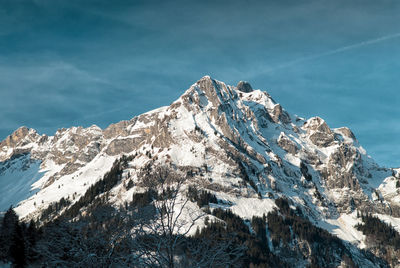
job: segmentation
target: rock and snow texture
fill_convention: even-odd
[[[178,99],[170,105],[109,126],[103,130],[96,126],[86,128],[76,127],[58,130],[54,136],[39,135],[35,130],[22,127],[0,143],[0,186],[9,188],[1,198],[1,210],[12,204],[17,205],[16,212],[27,219],[36,216],[51,203],[63,197],[73,202],[83,195],[88,187],[102,177],[110,168],[114,160],[124,155],[137,155],[129,164],[122,182],[111,191],[110,203],[121,203],[130,198],[136,187],[126,190],[123,185],[129,180],[137,180],[143,167],[166,165],[191,175],[187,183],[214,192],[225,206],[244,218],[250,219],[254,215],[261,215],[274,209],[274,199],[284,195],[301,208],[313,222],[347,241],[363,246],[363,236],[354,229],[356,208],[375,213],[398,228],[400,213],[400,188],[396,188],[400,175],[399,170],[379,167],[366,153],[348,128],[331,129],[323,119],[314,117],[307,120],[288,113],[265,92],[253,89],[248,82],[240,82],[237,87],[230,86],[206,76],[193,85]]]

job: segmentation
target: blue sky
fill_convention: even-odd
[[[400,1],[357,1],[340,0],[292,1],[285,0],[269,1],[152,1],[148,1],[18,0],[0,0],[0,140],[23,124],[51,136],[58,128],[76,125],[89,126],[94,123],[104,128],[111,123],[130,118],[151,109],[170,104],[193,83],[206,74],[229,84],[235,84],[240,80],[248,80],[253,86],[267,91],[290,112],[304,117],[321,116],[332,127],[349,126],[363,146],[378,163],[388,166],[400,167],[400,100],[399,96],[400,74]]]

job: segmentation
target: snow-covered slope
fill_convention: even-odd
[[[29,153],[24,155],[18,155],[6,161],[0,163],[0,196],[2,197],[0,201],[0,211],[5,211],[13,204],[17,204],[21,201],[36,193],[39,189],[34,189],[34,183],[40,179],[43,173],[40,170],[40,161],[38,160],[31,159]]]
[[[94,125],[86,129],[79,127],[58,130],[54,136],[39,135],[34,130],[23,127],[17,130],[0,144],[0,185],[6,194],[2,194],[1,210],[14,203],[18,215],[26,219],[38,216],[49,204],[64,197],[73,203],[83,195],[88,187],[102,177],[110,168],[113,162],[122,155],[135,155],[124,175],[124,181],[111,190],[110,202],[117,205],[129,200],[136,188],[126,189],[125,182],[139,180],[141,170],[147,166],[168,166],[191,175],[188,183],[212,191],[228,207],[235,213],[246,219],[272,211],[275,199],[284,196],[303,209],[311,221],[348,242],[363,248],[365,237],[353,227],[358,221],[355,210],[374,212],[399,229],[400,215],[400,188],[395,187],[400,176],[399,170],[380,167],[371,159],[348,128],[331,129],[322,118],[314,117],[307,120],[297,116],[289,114],[264,91],[252,89],[248,83],[242,82],[235,88],[206,76],[193,85],[178,99],[170,105],[112,125],[103,130]]]

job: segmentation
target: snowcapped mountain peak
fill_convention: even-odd
[[[313,117],[307,120],[290,114],[266,92],[252,88],[248,82],[240,81],[237,86],[230,86],[205,75],[187,90],[175,101],[169,105],[111,125],[104,129],[94,125],[88,128],[76,127],[58,130],[53,136],[40,135],[25,127],[21,127],[0,143],[0,181],[6,181],[11,173],[31,177],[35,172],[34,181],[26,179],[32,186],[30,196],[25,188],[20,200],[12,199],[11,202],[21,201],[15,210],[26,219],[37,217],[51,204],[63,198],[72,205],[84,194],[88,187],[100,179],[111,167],[114,161],[124,155],[132,156],[119,185],[111,190],[109,202],[118,205],[130,199],[137,187],[125,188],[129,181],[138,184],[145,169],[166,166],[185,174],[190,174],[187,184],[212,191],[222,203],[243,218],[249,219],[254,215],[260,216],[274,209],[274,199],[285,196],[309,217],[331,232],[348,241],[358,243],[357,231],[342,219],[354,220],[354,210],[361,210],[391,217],[400,217],[400,200],[397,194],[400,190],[393,186],[399,178],[392,176],[392,170],[379,167],[366,153],[359,144],[351,130],[345,127],[333,129],[320,117]],[[21,160],[27,165],[17,164],[14,157],[19,155],[25,155]],[[14,168],[25,165],[25,171]],[[12,165],[13,169],[6,168]]]
[[[0,162],[15,155],[23,153],[29,151],[31,144],[35,141],[40,137],[34,129],[28,129],[25,125],[16,130],[4,140],[0,142]],[[14,148],[18,148],[18,150],[13,150]]]

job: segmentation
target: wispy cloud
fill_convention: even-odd
[[[279,70],[297,65],[306,62],[314,60],[333,55],[360,48],[366,46],[375,44],[395,39],[400,37],[400,33],[393,33],[395,34],[386,35],[381,37],[368,40],[341,47],[335,49],[320,53],[314,54],[309,56],[303,57],[281,64],[272,67],[265,70],[261,71],[261,73],[254,74],[253,77],[263,74],[271,73]]]

